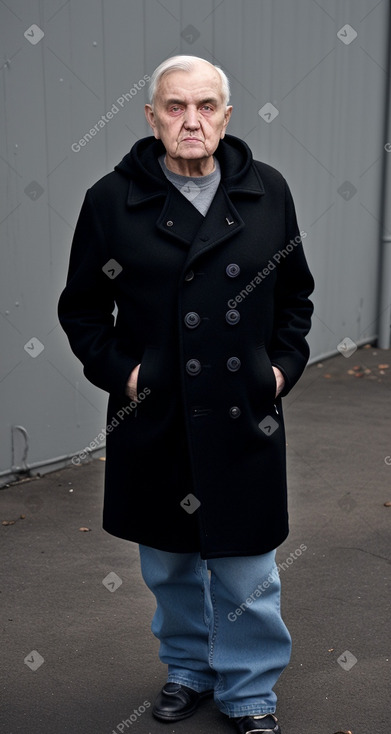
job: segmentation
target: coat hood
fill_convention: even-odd
[[[222,180],[228,189],[236,189],[252,191],[258,195],[264,192],[262,181],[253,163],[252,152],[245,142],[232,135],[227,135],[220,142],[214,154],[217,158],[220,164]],[[140,187],[147,185],[150,191],[153,180],[158,189],[166,190],[169,185],[158,161],[159,156],[165,153],[163,143],[151,135],[136,142],[130,151],[114,169],[130,179],[136,180]]]

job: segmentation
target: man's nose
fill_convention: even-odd
[[[185,114],[184,124],[187,129],[197,129],[199,126],[199,115],[198,111],[196,107],[187,107]]]

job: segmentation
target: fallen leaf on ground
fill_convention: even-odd
[[[6,520],[2,521],[2,525],[6,526],[15,524],[18,519],[25,519],[26,516],[22,514],[15,520],[8,521]]]
[[[81,527],[80,526],[79,531],[86,532],[92,531],[91,530],[91,529],[87,527]]]
[[[391,501],[386,501],[384,504],[384,506],[389,507],[391,507]]]
[[[378,368],[382,370],[387,369],[389,368],[389,364],[380,364],[379,363]]]

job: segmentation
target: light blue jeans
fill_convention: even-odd
[[[257,556],[217,558],[203,561],[198,553],[171,553],[140,545],[141,570],[145,582],[156,598],[157,606],[151,626],[152,632],[160,641],[159,657],[168,667],[168,681],[179,683],[200,692],[213,689],[216,704],[223,713],[231,717],[271,713],[275,712],[276,696],[272,688],[289,661],[291,650],[291,637],[281,617],[280,608],[280,581],[275,562],[275,551]]]

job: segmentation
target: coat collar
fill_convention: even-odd
[[[130,180],[127,202],[128,206],[133,207],[141,205],[157,197],[164,197],[168,194],[170,186],[158,162],[158,157],[164,153],[164,145],[153,137],[149,136],[138,141],[115,169]],[[265,193],[262,180],[254,165],[251,151],[245,142],[231,135],[227,135],[220,142],[215,154],[219,161],[221,169],[221,181],[228,195],[235,194],[253,197],[259,197]]]

